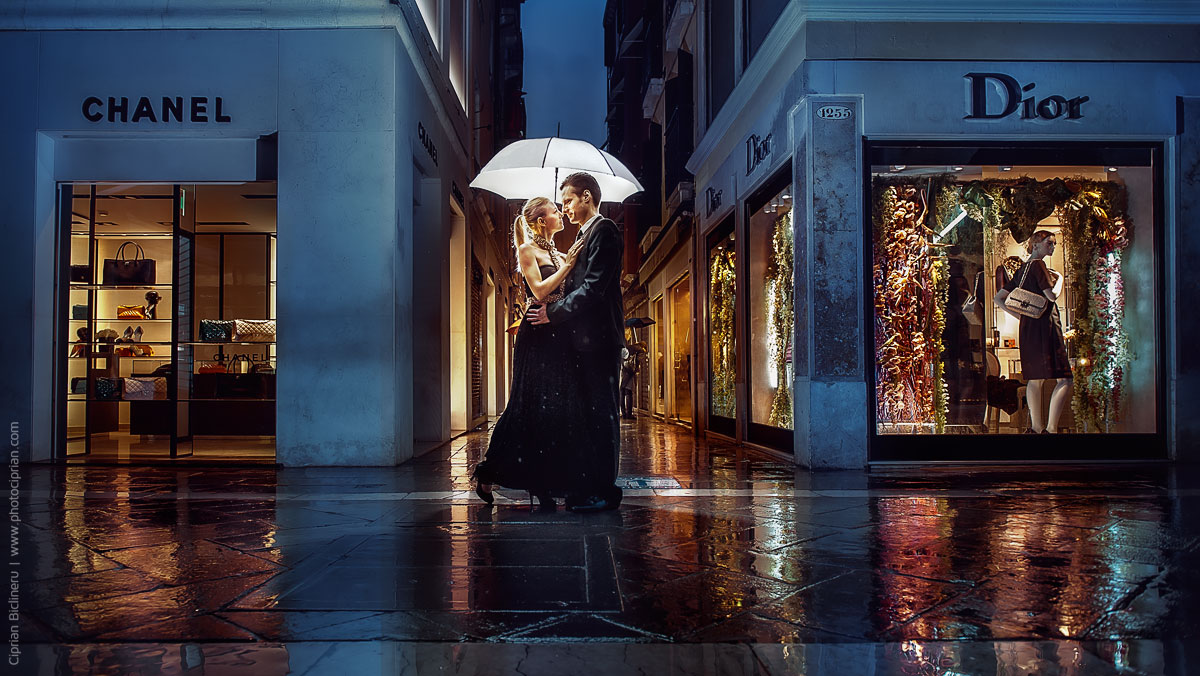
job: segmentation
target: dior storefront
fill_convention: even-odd
[[[301,30],[19,30],[0,34],[0,61],[12,65],[3,75],[7,102],[0,114],[4,179],[0,202],[7,260],[2,269],[5,386],[0,407],[22,433],[22,460],[150,461],[170,458],[248,459],[290,465],[394,465],[413,456],[413,437],[448,438],[450,300],[431,293],[414,302],[414,278],[433,279],[449,289],[452,228],[461,242],[469,210],[458,187],[467,185],[466,117],[446,112],[447,95],[431,83],[419,39],[386,3],[363,22],[389,26]],[[414,319],[444,328],[414,341]],[[422,383],[420,402],[414,412],[414,381]],[[414,429],[414,415],[430,430]]]
[[[1181,272],[1197,259],[1200,237],[1182,226],[1200,218],[1196,169],[1200,155],[1200,63],[1132,63],[806,60],[745,127],[738,144],[703,144],[689,167],[697,173],[697,289],[703,290],[699,351],[701,366],[700,417],[707,432],[790,455],[809,468],[861,467],[869,462],[1115,460],[1148,461],[1189,458],[1200,428],[1184,413],[1196,407],[1198,388],[1188,315],[1178,310],[1200,302],[1196,286]],[[1001,304],[1019,287],[1047,300],[1040,313],[1007,312]]]

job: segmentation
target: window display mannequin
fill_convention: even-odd
[[[1063,275],[1050,270],[1044,259],[1054,253],[1056,245],[1055,235],[1052,231],[1041,230],[1034,232],[1026,244],[1030,256],[1020,271],[1012,277],[996,295],[993,302],[1020,321],[1019,336],[1019,349],[1023,375],[1027,382],[1026,394],[1031,426],[1025,433],[1056,433],[1062,411],[1071,398],[1072,375],[1068,358],[1056,300],[1061,295],[1064,283]],[[1019,314],[1004,305],[1009,293],[1019,285],[1026,290],[1044,295],[1050,302],[1043,314],[1036,319]],[[1043,391],[1046,381],[1054,381],[1047,418],[1043,418]]]

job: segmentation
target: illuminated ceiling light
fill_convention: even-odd
[[[1001,165],[1003,166],[999,166],[999,170],[1002,171],[1010,171],[1012,170],[1012,166],[1011,166]]]
[[[906,169],[906,165],[892,165],[891,167],[891,171],[896,171],[894,172],[902,171]]]
[[[785,193],[781,195],[781,199],[785,200],[789,200],[791,199],[791,195],[785,192]]]
[[[1108,172],[1117,172],[1119,168],[1111,166],[1106,168]]]
[[[965,167],[961,166],[955,166],[954,168],[953,166],[953,170],[957,172],[958,171],[963,171]]]

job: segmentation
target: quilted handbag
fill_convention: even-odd
[[[76,304],[72,306],[72,320],[88,320],[89,306],[85,304]]]
[[[124,400],[158,400],[167,398],[167,378],[159,377],[146,378],[140,377],[123,378]]]
[[[234,323],[233,342],[242,342],[268,343],[276,341],[276,320],[257,320],[235,319]]]
[[[197,372],[203,374],[209,374],[226,373],[227,370],[225,365],[219,362],[213,362],[209,363],[204,363],[199,366]]]
[[[121,398],[122,391],[121,378],[112,378],[102,377],[96,379],[94,387],[95,399],[100,400],[116,400]]]
[[[117,319],[147,319],[148,317],[145,310],[145,306],[141,305],[117,305]]]
[[[1004,303],[1006,308],[1023,316],[1035,319],[1039,318],[1044,314],[1049,302],[1045,295],[1027,290],[1022,288],[1031,265],[1027,263],[1017,286],[1010,292]]]
[[[199,327],[199,337],[201,342],[229,342],[232,338],[234,326],[234,322],[226,320],[217,320],[201,319]]]
[[[84,265],[71,265],[70,267],[71,283],[91,283],[91,266],[86,264]]]

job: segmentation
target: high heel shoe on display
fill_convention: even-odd
[[[129,343],[133,341],[134,331],[132,326],[127,326],[127,327],[121,337],[114,341],[116,343]]]
[[[485,502],[490,505],[493,504],[494,496],[490,488],[490,484],[485,484],[481,482],[477,482],[475,490],[476,494]],[[483,487],[487,486],[486,489]]]
[[[132,341],[136,343],[141,341],[143,334],[143,328],[139,325],[132,333]]]

